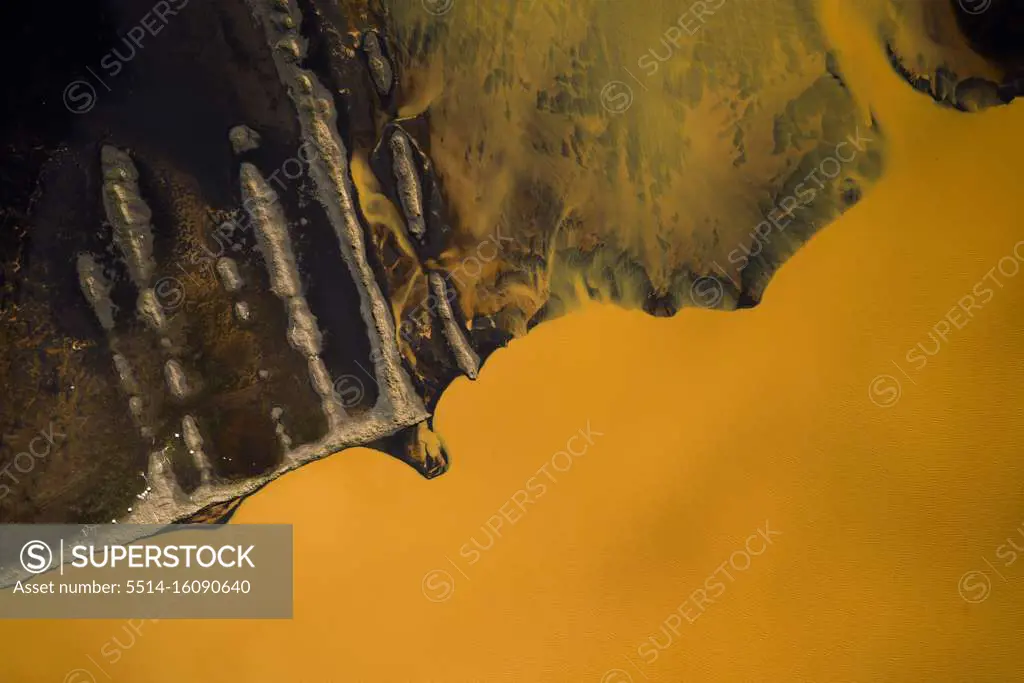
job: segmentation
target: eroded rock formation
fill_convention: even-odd
[[[476,377],[489,353],[538,322],[567,312],[580,297],[598,297],[665,316],[691,305],[727,309],[758,304],[776,268],[818,230],[860,199],[884,169],[885,134],[849,92],[809,1],[710,0],[643,14],[604,0],[484,3],[468,0],[322,3],[317,0],[233,0],[182,6],[126,58],[108,51],[142,19],[135,3],[107,0],[115,25],[96,25],[97,44],[66,59],[23,97],[9,130],[0,261],[1,521],[216,521],[231,513],[242,497],[289,470],[347,447],[368,444],[395,455],[429,477],[443,473],[449,461],[430,419],[442,391],[458,376]],[[992,28],[949,4],[878,0],[879,45],[909,84],[943,104],[969,112],[1017,97],[1017,53],[1010,48],[982,49]],[[46,454],[27,450],[40,432],[51,435]],[[35,96],[48,87],[62,98]]]

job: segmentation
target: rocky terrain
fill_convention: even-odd
[[[449,459],[430,419],[442,391],[459,376],[474,379],[490,352],[539,323],[567,312],[582,298],[600,298],[665,316],[691,305],[727,309],[757,305],[777,268],[817,231],[858,201],[885,169],[885,132],[849,93],[809,1],[711,0],[689,4],[655,3],[643,12],[620,0],[322,2],[318,0],[162,0],[151,6],[123,0],[76,4],[55,19],[46,7],[19,4],[5,64],[20,64],[4,84],[0,216],[0,522],[223,521],[245,495],[293,468],[354,445],[372,445],[432,477],[444,473]],[[1008,102],[1020,94],[1020,18],[1010,3],[878,1],[878,46],[912,88],[964,113]]]

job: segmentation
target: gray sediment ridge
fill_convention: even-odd
[[[236,261],[229,257],[220,257],[216,263],[215,268],[223,289],[230,294],[237,294],[244,286],[244,281],[239,272]],[[236,300],[233,304],[234,315],[239,322],[246,323],[251,320],[251,312],[248,302],[241,300]]]
[[[230,294],[236,294],[241,291],[245,283],[238,270],[237,262],[229,257],[222,257],[217,260],[215,269],[223,289]],[[233,302],[233,309],[235,317],[240,323],[248,323],[251,319],[251,312],[248,302],[240,299]]]
[[[423,213],[423,205],[421,191],[413,160],[411,146],[404,132],[396,128],[393,132],[388,143],[392,156],[392,164],[399,197],[408,230],[416,239],[422,240],[426,233],[426,228]]]
[[[82,253],[78,257],[76,262],[80,286],[104,330],[109,333],[114,327],[114,313],[113,306],[110,296],[110,286],[104,277],[99,266],[91,255]]]
[[[155,267],[153,256],[152,211],[142,197],[138,183],[138,171],[128,154],[110,145],[104,145],[101,150],[101,163],[103,178],[103,204],[107,219],[112,228],[113,241],[123,255],[132,281],[138,289],[137,312],[150,328],[159,334],[163,332],[166,320],[152,287],[152,280]]]
[[[241,124],[233,127],[229,130],[229,140],[233,151],[236,155],[259,148],[262,141],[260,135],[247,125]]]
[[[379,37],[376,32],[371,30],[363,34],[362,41],[362,47],[367,56],[369,68],[374,85],[381,96],[386,96],[391,90],[394,78],[392,66],[383,53]]]
[[[244,301],[238,301],[234,303],[234,312],[237,319],[241,322],[245,323],[251,321],[251,312],[248,303]]]
[[[158,333],[162,333],[166,325],[166,319],[163,309],[156,296],[155,291],[151,288],[146,288],[140,293],[138,301],[138,311],[148,326]]]
[[[76,262],[80,286],[84,294],[106,334],[108,346],[112,354],[112,360],[121,390],[128,396],[128,407],[136,427],[145,438],[151,436],[152,432],[142,420],[143,406],[140,389],[128,360],[118,351],[116,336],[114,330],[114,306],[110,297],[111,287],[104,276],[100,267],[92,255],[84,253],[78,256]]]
[[[459,367],[470,379],[476,379],[479,372],[480,362],[479,357],[472,348],[459,326],[454,316],[448,296],[447,286],[445,281],[437,271],[430,271],[427,276],[431,291],[437,303],[437,311],[442,323],[443,333]]]
[[[235,260],[229,257],[220,257],[216,263],[216,270],[223,287],[228,293],[234,293],[240,290],[244,284],[237,267]]]
[[[306,358],[311,383],[321,400],[321,405],[331,431],[341,428],[346,414],[334,391],[329,375],[321,357],[322,349],[322,336],[316,319],[310,310],[304,296],[297,264],[283,211],[273,191],[254,165],[243,162],[240,173],[241,191],[244,206],[248,207],[258,244],[268,271],[272,292],[285,303],[288,319],[287,337],[290,346]]]
[[[113,240],[125,258],[131,279],[141,291],[149,287],[155,267],[153,256],[153,239],[151,226],[152,212],[140,195],[137,169],[128,154],[110,145],[104,145],[101,150],[101,162],[103,178],[103,203],[106,216],[113,229]]]
[[[196,467],[200,474],[201,481],[201,485],[209,484],[211,477],[211,464],[202,449],[204,442],[195,419],[192,415],[186,415],[182,420],[182,429],[183,439]]]
[[[167,386],[171,394],[175,399],[182,400],[188,397],[191,393],[187,377],[181,364],[177,359],[169,359],[165,362],[164,369],[164,373]]]

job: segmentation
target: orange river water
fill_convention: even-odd
[[[821,232],[780,270],[759,307],[735,313],[687,309],[667,320],[596,303],[540,327],[491,357],[477,382],[457,381],[441,400],[436,425],[455,461],[450,473],[428,482],[404,465],[370,450],[355,449],[290,473],[246,502],[234,522],[295,524],[295,619],[288,621],[159,621],[130,639],[123,621],[7,622],[0,623],[0,682],[61,681],[118,637],[117,657],[96,680],[132,683],[402,681],[1003,681],[1024,679],[1024,560],[1007,549],[1008,538],[1024,548],[1023,525],[1024,347],[1024,242],[1024,206],[1014,185],[1024,153],[1024,103],[969,116],[941,109],[896,79],[865,24],[830,0],[821,9],[851,87],[870,103],[890,144],[886,175],[859,205]],[[591,437],[570,442],[580,455],[567,463],[558,453],[588,424]],[[505,513],[498,537],[486,524]],[[508,503],[522,489],[530,502]]]

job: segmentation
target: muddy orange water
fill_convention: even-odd
[[[456,464],[446,476],[427,482],[396,460],[359,448],[287,475],[246,503],[236,521],[295,523],[295,619],[287,622],[158,622],[132,640],[121,622],[3,622],[0,681],[61,681],[75,667],[92,670],[98,681],[552,681],[1003,681],[1024,679],[1024,564],[1007,540],[1024,548],[1024,499],[1021,494],[1024,373],[1024,273],[1018,273],[1024,252],[1024,210],[1016,180],[1024,150],[1024,104],[968,116],[940,109],[896,79],[858,14],[829,1],[822,11],[851,86],[873,109],[891,145],[886,175],[863,202],[819,234],[780,270],[757,309],[731,313],[686,309],[667,321],[598,304],[543,326],[491,357],[477,383],[458,382],[444,395],[436,421]],[[568,462],[559,454],[587,426],[571,447],[582,455]],[[100,655],[116,636],[118,661]],[[510,517],[493,533],[501,506]],[[104,663],[107,679],[87,658]]]

